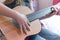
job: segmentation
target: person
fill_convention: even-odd
[[[29,40],[60,40],[60,36],[53,32],[49,30],[47,30],[42,24],[41,32],[38,33],[38,34],[27,37],[28,39]],[[42,20],[45,19],[49,18],[54,15],[58,14],[59,9],[60,7],[57,5],[53,5],[55,6],[52,6],[54,10],[52,11],[54,12],[50,12],[52,13],[47,15],[43,17],[42,16]],[[58,4],[60,4],[59,2]],[[40,20],[41,23],[41,19]]]
[[[53,32],[49,30],[47,30],[42,24],[41,32],[36,35],[30,36],[29,35],[29,40],[31,39],[32,40],[37,40],[38,39],[39,40],[40,40],[39,37],[43,39],[41,40],[60,40],[60,36]],[[58,13],[58,9],[54,7],[54,11],[52,12],[53,13],[46,16],[45,16],[41,19],[45,19],[46,17],[46,19],[52,16],[57,14]],[[38,38],[36,39],[34,38]],[[40,20],[40,22],[41,22],[41,21]]]
[[[60,31],[59,33],[60,28],[59,30],[60,27],[58,26],[59,24],[60,19],[59,21],[60,18],[59,13],[60,15],[59,11],[60,9],[60,5],[59,7],[60,3],[57,4],[51,7],[54,7],[55,11],[51,14],[52,16],[48,18],[41,20],[40,21],[42,24],[42,29],[40,33],[38,34],[47,40],[60,40],[60,33],[59,35]]]
[[[24,28],[22,29],[25,34],[26,34],[25,30],[30,31],[29,26],[30,26],[28,21],[25,15],[21,14],[20,13],[13,10],[6,6],[1,2],[0,3],[0,15],[3,15],[14,18],[17,22],[21,28]],[[33,35],[29,37],[29,40],[46,40],[46,39],[42,37],[37,34],[38,35]],[[28,29],[25,29],[26,28]]]

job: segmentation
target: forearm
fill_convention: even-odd
[[[5,6],[4,4],[0,3],[0,15],[3,15],[14,18],[15,20],[19,14],[20,15],[19,13]]]

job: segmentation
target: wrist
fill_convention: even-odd
[[[14,19],[19,20],[17,19],[22,19],[23,17],[23,20],[25,16],[26,17],[23,13],[16,12]]]

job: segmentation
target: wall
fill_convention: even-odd
[[[53,0],[38,0],[39,4],[39,8],[41,9],[51,6],[53,2]]]

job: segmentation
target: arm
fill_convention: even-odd
[[[41,19],[39,20],[48,18],[54,15],[57,15],[58,13],[58,8],[54,7],[51,7],[51,12],[48,14],[40,18]]]
[[[0,14],[3,15],[13,18],[17,21],[20,27],[26,35],[26,31],[24,30],[28,30],[29,32],[29,24],[27,18],[26,19],[25,15],[22,14],[11,9],[5,6],[4,4],[0,3]]]
[[[5,6],[4,4],[0,3],[0,15],[3,15],[11,17],[15,19],[16,19],[18,15],[21,15],[19,13]]]

